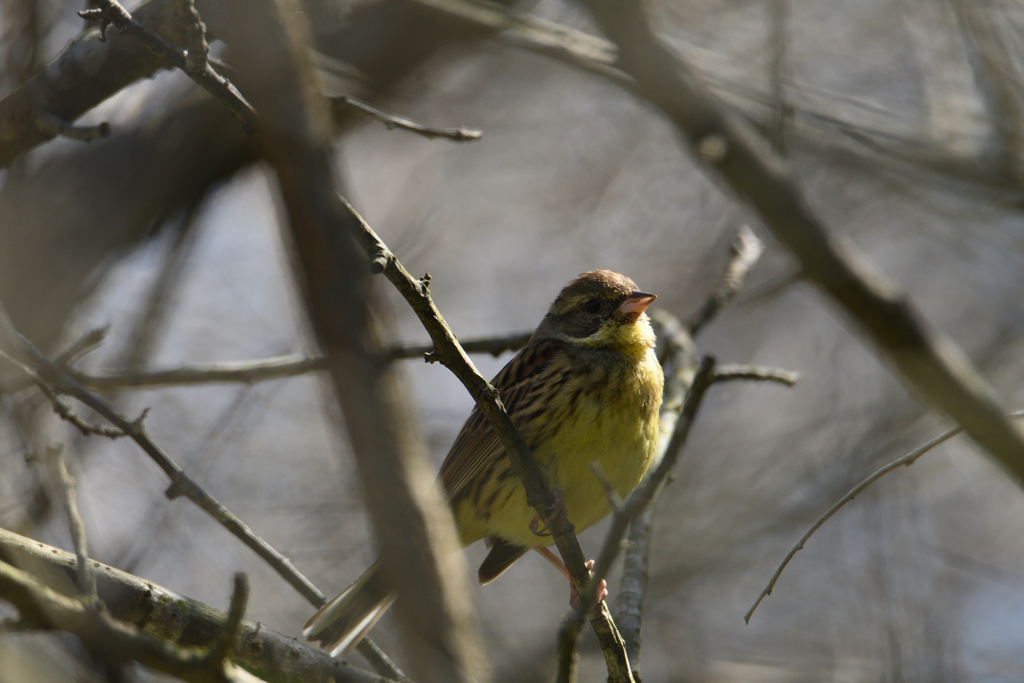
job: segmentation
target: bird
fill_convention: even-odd
[[[563,563],[547,548],[554,542],[545,529],[555,515],[564,515],[581,532],[607,516],[614,506],[608,483],[622,499],[635,488],[655,460],[664,376],[655,352],[655,335],[645,311],[657,296],[641,291],[630,278],[609,270],[594,270],[582,274],[563,287],[525,347],[491,380],[511,417],[525,439],[557,503],[545,521],[527,503],[526,494],[495,431],[477,406],[464,424],[440,469],[438,479],[451,508],[462,547],[484,539],[490,551],[477,572],[481,585],[493,581],[528,551],[534,548],[568,576]],[[352,585],[317,611],[303,628],[303,635],[335,656],[346,654],[364,637],[397,597],[397,592],[376,562]]]

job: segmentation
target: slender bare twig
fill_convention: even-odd
[[[323,370],[327,367],[327,358],[321,355],[290,354],[262,359],[186,365],[165,369],[92,373],[72,369],[68,372],[85,387],[99,391],[215,383],[240,383],[249,384],[295,376]],[[517,350],[529,341],[532,331],[465,340],[462,345],[466,353],[486,353],[496,356],[508,350]],[[404,359],[422,357],[433,352],[434,344],[428,343],[397,344],[385,348],[384,353],[388,359]],[[30,385],[26,383],[11,386],[11,392]]]
[[[656,469],[626,500],[613,514],[611,527],[608,531],[588,582],[579,595],[579,605],[565,620],[559,634],[560,665],[558,683],[568,683],[575,680],[575,647],[584,618],[595,598],[601,582],[607,575],[622,546],[622,540],[632,519],[649,505],[678,461],[706,391],[711,386],[716,360],[710,356],[704,356],[684,404],[678,421]]]
[[[85,436],[95,435],[115,439],[127,436],[124,431],[107,425],[90,423],[73,411],[69,404],[51,389],[46,383],[39,381],[36,385],[39,389],[50,402],[55,412],[61,418],[76,428]],[[137,419],[142,420],[144,415]]]
[[[239,634],[247,605],[249,593],[249,586],[247,575],[242,572],[237,572],[234,576],[234,583],[227,618],[221,631],[209,651],[207,658],[210,663],[215,666],[221,664],[228,656]]]
[[[946,431],[898,459],[880,468],[859,483],[835,503],[812,524],[796,544],[791,548],[765,588],[745,615],[744,620],[748,624],[754,612],[765,597],[772,594],[777,581],[786,567],[797,553],[802,550],[811,536],[841,508],[852,500],[872,484],[886,474],[901,467],[908,467],[927,452],[964,431],[963,427],[956,427]],[[1009,413],[1007,417],[1016,418],[1024,416],[1024,410]]]
[[[937,331],[913,308],[896,284],[884,278],[854,245],[835,237],[808,205],[784,160],[777,156],[750,125],[724,107],[650,28],[641,0],[586,0],[585,4],[603,31],[620,47],[620,66],[641,84],[649,100],[660,108],[707,166],[733,190],[800,261],[805,277],[831,296],[875,342],[877,351],[897,369],[902,379],[922,397],[958,422],[1020,484],[1024,484],[1024,434],[1006,418],[997,394],[952,341]]]
[[[98,9],[84,10],[78,14],[85,19],[99,19],[110,22],[122,32],[133,36],[140,40],[169,66],[183,71],[199,85],[223,102],[248,131],[255,131],[257,122],[255,111],[232,83],[214,70],[205,57],[194,55],[172,43],[134,19],[130,13],[115,0],[95,0]],[[200,29],[193,27],[193,34]],[[198,26],[203,27],[200,20]]]
[[[94,140],[108,138],[111,134],[111,126],[107,121],[94,126],[76,126],[51,113],[43,111],[36,113],[35,124],[41,133],[50,138],[60,136],[87,142]]]
[[[460,345],[467,354],[489,354],[496,357],[507,351],[520,349],[526,345],[532,336],[532,331],[520,332],[460,340]],[[435,347],[433,341],[424,343],[394,344],[385,349],[386,356],[390,359],[399,359],[423,357],[429,362],[435,361],[434,354]]]
[[[390,130],[398,128],[416,133],[429,139],[443,138],[459,142],[479,140],[483,134],[481,130],[462,127],[432,127],[392,113],[385,111],[349,95],[342,95],[328,94],[328,98],[334,105],[347,108],[381,122]]]
[[[730,248],[732,255],[718,289],[707,298],[701,308],[686,321],[685,325],[691,337],[695,337],[700,330],[716,315],[722,307],[732,300],[742,285],[747,275],[760,258],[764,251],[764,244],[760,241],[749,227],[744,225],[740,229]]]
[[[724,364],[717,369],[713,378],[712,382],[720,382],[740,380],[761,382],[767,381],[780,383],[790,387],[798,383],[800,377],[798,372],[777,368],[748,364]]]
[[[94,328],[88,331],[74,342],[66,349],[53,359],[58,366],[65,367],[69,367],[103,343],[109,331],[109,326],[103,326],[98,328]]]
[[[153,582],[101,563],[93,562],[99,598],[114,619],[134,625],[143,631],[177,646],[200,648],[205,653],[223,632],[227,616],[220,610],[169,590]],[[384,678],[352,666],[343,665],[317,648],[311,647],[261,624],[242,621],[229,655],[234,662],[261,678],[289,683],[335,680],[339,683],[387,683]],[[75,555],[0,528],[0,558],[11,565],[21,567],[44,567],[35,579],[58,591],[76,578],[77,564]],[[21,621],[20,630],[37,629],[46,625]],[[166,624],[174,624],[174,629],[167,629]]]
[[[60,444],[52,444],[45,449],[44,462],[53,486],[62,491],[62,502],[76,556],[77,574],[77,584],[91,606],[98,606],[98,599],[95,575],[89,560],[87,538],[84,523],[78,510],[75,481],[67,469],[64,458],[64,447]]]

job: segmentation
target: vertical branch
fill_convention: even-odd
[[[88,556],[88,547],[84,523],[78,509],[75,481],[67,469],[64,458],[64,447],[60,443],[47,446],[43,459],[53,486],[62,492],[62,503],[69,527],[73,546],[75,550],[77,566],[77,580],[80,589],[92,605],[96,605],[98,598],[95,578]]]
[[[452,517],[434,488],[423,444],[402,382],[381,348],[380,314],[366,262],[350,235],[352,215],[341,202],[332,165],[327,102],[318,94],[307,52],[309,27],[296,4],[285,0],[233,0],[227,3],[234,18],[228,38],[248,92],[261,113],[260,133],[265,155],[276,172],[286,210],[308,312],[321,347],[327,353],[327,369],[343,412],[382,559],[382,566],[405,596],[395,605],[400,629],[416,677],[425,680],[466,681],[488,679],[488,667],[477,638],[476,618],[469,600],[468,577],[457,544]]]

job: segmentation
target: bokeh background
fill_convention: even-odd
[[[514,31],[483,32],[413,2],[309,0],[325,85],[434,126],[467,125],[485,133],[477,143],[428,140],[360,118],[338,124],[337,159],[350,199],[414,274],[431,273],[431,293],[457,335],[469,337],[533,329],[559,288],[578,273],[598,267],[622,271],[659,296],[656,306],[684,318],[716,287],[737,229],[748,223],[768,246],[739,297],[696,338],[699,348],[725,362],[757,363],[800,371],[797,387],[732,383],[712,388],[656,519],[641,660],[644,681],[1014,681],[1024,668],[1024,495],[967,437],[958,437],[876,484],[827,523],[796,558],[747,626],[742,618],[792,544],[818,516],[863,477],[950,426],[909,394],[847,317],[800,277],[796,263],[696,162],[660,115],[611,81],[525,47]],[[904,289],[925,317],[962,347],[1013,408],[1024,407],[1024,223],[1020,209],[1024,158],[1024,10],[1008,0],[924,0],[678,0],[650,4],[660,31],[726,101],[771,135],[779,131],[773,91],[783,93],[783,148],[810,203],[833,231],[849,238]],[[181,73],[164,73],[126,89],[87,115],[82,123],[112,122],[112,138],[88,143],[56,139],[0,171],[0,297],[23,333],[55,353],[93,327],[110,325],[107,341],[80,363],[87,370],[153,367],[316,351],[291,277],[275,182],[235,122]],[[245,386],[203,386],[120,392],[109,398],[130,415],[149,407],[148,431],[194,478],[329,594],[343,589],[375,556],[344,431],[326,381],[312,375]],[[72,451],[93,557],[215,606],[227,606],[232,571],[245,570],[254,582],[248,617],[296,637],[311,611],[304,600],[216,523],[183,499],[167,501],[165,476],[130,442],[83,438],[55,419],[44,400],[27,392],[3,397],[0,421],[0,526],[70,549],[66,525],[39,474],[22,456],[36,444],[59,440]],[[565,580],[532,553],[475,597],[497,681],[551,680],[559,619],[567,610]],[[58,54],[82,27],[70,4],[45,0],[3,0],[4,95]],[[439,465],[473,402],[447,369],[401,360],[434,461]],[[69,639],[45,635],[0,636],[0,674],[35,666],[35,680],[100,680],[93,662]],[[577,4],[544,0],[520,10],[595,35]],[[428,339],[414,315],[381,278],[397,323],[397,342]],[[604,680],[604,664],[591,634],[584,633],[581,681]],[[372,635],[402,663],[395,626],[386,616]],[[492,376],[510,357],[474,357],[483,375]],[[586,553],[595,555],[603,535],[599,526],[580,537]],[[484,558],[482,545],[464,552],[471,569]]]

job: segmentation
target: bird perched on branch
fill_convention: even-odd
[[[612,509],[606,482],[623,498],[637,485],[653,462],[658,438],[658,416],[662,398],[663,374],[654,352],[655,336],[645,311],[656,296],[638,290],[631,279],[606,269],[581,274],[560,292],[529,342],[492,380],[508,412],[526,440],[559,506],[552,514],[564,514],[579,532],[602,520]],[[491,550],[477,572],[482,585],[495,579],[531,548],[538,551],[568,575],[563,563],[547,548],[554,542],[542,527],[553,518],[541,521],[526,501],[526,493],[515,473],[497,435],[477,407],[462,428],[438,475],[452,510],[463,547],[484,538]],[[348,652],[364,636],[396,598],[396,591],[376,563],[345,591],[321,608],[306,624],[303,633],[310,641],[318,641],[334,656]]]

